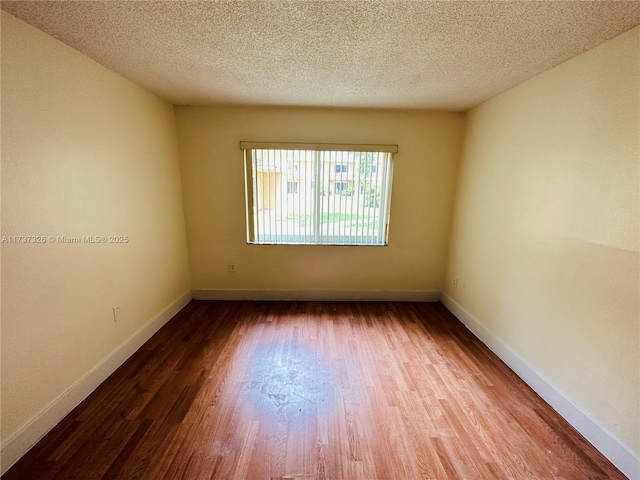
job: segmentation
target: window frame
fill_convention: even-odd
[[[394,160],[394,156],[398,151],[398,145],[368,144],[340,144],[273,142],[251,142],[241,141],[240,146],[244,156],[246,224],[247,243],[258,245],[312,245],[377,246],[387,246],[389,242],[389,229]],[[377,221],[379,232],[371,234],[370,226],[366,237],[363,230],[361,235],[325,234],[318,230],[318,224],[313,234],[297,235],[278,235],[277,231],[272,237],[280,241],[269,241],[269,233],[260,233],[262,240],[258,242],[256,235],[256,224],[258,220],[254,202],[254,184],[256,180],[253,164],[253,155],[256,150],[279,151],[283,150],[310,151],[314,152],[314,162],[319,162],[321,152],[334,152],[341,153],[354,152],[358,153],[375,152],[389,155],[384,160],[386,165],[382,179],[383,183],[380,200],[380,212],[372,218]],[[315,192],[315,201],[319,201],[321,189],[316,189],[313,180],[310,189]],[[338,174],[334,172],[336,182],[342,181],[342,172]]]

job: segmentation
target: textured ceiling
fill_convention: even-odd
[[[2,8],[175,104],[232,104],[402,108],[465,110],[640,23],[640,2],[608,1],[293,1],[11,1],[2,0]]]

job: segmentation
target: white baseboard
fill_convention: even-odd
[[[193,298],[199,300],[262,300],[285,301],[401,301],[424,302],[436,302],[440,300],[441,291],[429,290],[420,291],[406,290],[399,291],[393,290],[375,291],[361,290],[257,290],[205,289],[197,289],[192,291]]]
[[[136,332],[52,402],[43,410],[4,442],[1,447],[0,462],[0,475],[2,475],[12,466],[32,447],[104,381],[166,323],[182,309],[191,299],[191,292],[186,292],[172,302],[144,325]]]
[[[502,340],[489,330],[467,310],[443,292],[441,301],[465,326],[506,364],[553,408],[616,466],[621,471],[632,480],[640,480],[640,456],[634,452],[597,421],[593,418],[511,348]]]

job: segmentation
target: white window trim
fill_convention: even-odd
[[[262,142],[240,141],[240,148],[243,150],[264,149],[283,150],[300,150],[323,151],[344,151],[369,152],[398,153],[398,145],[370,144],[349,144],[327,143],[305,143],[283,142]]]

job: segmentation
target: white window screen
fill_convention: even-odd
[[[387,245],[393,167],[392,154],[397,152],[397,146],[276,144],[241,142],[241,147],[245,152],[245,185],[247,216],[247,242],[257,244],[383,245]]]

